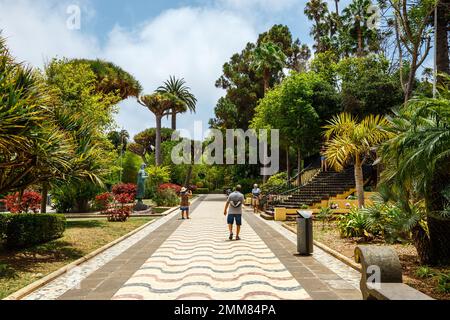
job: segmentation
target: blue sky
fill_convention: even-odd
[[[14,55],[19,59],[41,68],[45,62],[54,57],[70,57],[102,58],[116,63],[134,75],[143,85],[146,92],[151,93],[171,75],[185,78],[199,101],[197,115],[186,114],[180,117],[179,124],[180,128],[192,130],[194,121],[203,121],[205,127],[212,116],[217,99],[225,93],[215,88],[215,80],[220,77],[222,66],[232,54],[241,50],[247,42],[256,40],[257,35],[277,23],[288,25],[295,37],[308,44],[313,44],[309,34],[311,25],[303,13],[306,0],[134,0],[127,1],[118,0],[0,0],[0,27]],[[116,118],[119,127],[124,127],[133,135],[146,128],[154,126],[154,116],[131,99],[120,105],[120,110]],[[81,8],[81,29],[71,31],[66,27],[67,7],[75,4]],[[330,8],[334,8],[334,1],[329,1]],[[342,7],[350,1],[341,1]]]

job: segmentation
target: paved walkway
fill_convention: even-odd
[[[316,299],[362,299],[357,286],[358,273],[322,251],[317,251],[314,257],[295,257],[295,245],[290,236],[282,235],[289,232],[249,212],[244,215],[244,224],[241,236],[242,241],[229,241],[225,218],[223,212],[225,197],[220,195],[207,197],[198,201],[194,206],[191,221],[181,221],[177,213],[165,218],[153,230],[104,264],[84,275],[78,287],[73,283],[71,288],[67,289],[67,281],[55,281],[32,295],[27,299],[100,300],[177,300],[219,299],[223,300]],[[49,293],[59,289],[59,294],[56,298]],[[65,289],[60,289],[65,284]]]

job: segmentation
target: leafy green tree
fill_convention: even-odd
[[[225,129],[230,128],[237,128],[248,129],[251,121],[254,115],[255,108],[258,102],[265,95],[264,86],[263,73],[257,71],[254,67],[254,53],[257,48],[262,46],[266,43],[271,43],[275,44],[279,47],[286,57],[285,66],[294,70],[303,71],[310,56],[310,51],[306,46],[301,44],[299,40],[293,40],[292,35],[288,27],[281,25],[275,25],[269,30],[259,35],[258,39],[256,43],[248,43],[242,52],[233,55],[229,62],[225,63],[223,67],[223,74],[216,83],[216,87],[222,89],[226,90],[226,96],[220,99],[215,109],[215,118],[210,120],[210,125],[215,128]],[[272,74],[270,74],[269,87],[280,82],[282,74],[278,70],[274,69]]]
[[[337,170],[343,170],[346,165],[353,164],[355,169],[355,178],[359,207],[364,207],[364,188],[363,165],[372,156],[374,148],[378,147],[382,143],[390,138],[391,134],[381,128],[388,125],[388,121],[384,116],[376,115],[370,115],[360,121],[355,117],[347,113],[342,113],[330,121],[328,125],[324,127],[326,129],[325,136],[327,140],[325,153],[329,164]]]
[[[121,154],[126,151],[128,146],[130,137],[129,133],[125,130],[121,130],[120,132],[118,131],[111,131],[108,135],[108,139],[112,144],[113,145],[115,150],[117,150],[118,154]]]
[[[429,22],[436,5],[436,1],[408,1],[388,0],[394,14],[392,26],[395,35],[395,39],[397,48],[400,73],[400,79],[405,96],[406,103],[411,97],[415,88],[417,72],[426,60],[432,47],[430,34],[431,32],[431,27]],[[405,67],[405,60],[409,61]]]
[[[98,90],[97,85],[97,77],[89,65],[64,59],[59,60],[55,59],[46,66],[45,73],[45,81],[55,93],[58,99],[53,108],[58,127],[65,132],[66,137],[74,142],[74,155],[70,160],[70,171],[65,175],[63,180],[49,181],[53,188],[53,194],[60,194],[57,189],[74,187],[78,189],[80,185],[94,183],[102,187],[114,168],[117,156],[112,145],[108,140],[105,132],[115,123],[113,118],[116,103],[120,100],[116,93],[105,93]],[[89,199],[79,198],[74,207],[84,208]],[[81,194],[91,195],[87,192]]]
[[[196,112],[196,106],[197,100],[195,96],[191,92],[191,88],[187,87],[184,79],[178,79],[171,76],[168,81],[165,82],[164,85],[158,88],[156,92],[163,93],[168,93],[172,94],[182,101],[185,104],[186,110],[182,109],[176,109],[172,110],[172,130],[177,130],[177,114],[185,112],[188,110],[194,113]]]
[[[126,153],[125,151],[122,161],[122,181],[120,182],[127,183],[136,183],[139,170],[142,163],[142,161],[140,157],[133,153],[129,151],[127,151]]]
[[[262,99],[257,107],[255,116],[252,122],[252,128],[259,129],[276,129],[280,130],[281,139],[285,144],[295,146],[297,150],[299,170],[301,171],[302,159],[309,154],[313,154],[315,149],[317,150],[319,146],[320,135],[319,116],[312,104],[314,92],[314,82],[321,80],[314,74],[310,73],[299,74],[294,73],[285,79],[280,85],[269,91],[264,99]]]
[[[156,128],[151,128],[143,131],[134,136],[134,141],[128,145],[128,150],[142,158],[142,161],[148,165],[152,162],[148,159],[150,155],[154,154],[156,142]],[[171,129],[165,128],[161,128],[161,142],[162,144],[170,140],[174,131]]]
[[[342,100],[344,111],[360,117],[364,117],[371,114],[385,114],[389,113],[391,109],[400,105],[403,103],[403,94],[400,83],[397,77],[390,73],[390,68],[389,63],[386,58],[381,55],[372,55],[365,57],[344,58],[338,63],[336,69],[341,88]]]

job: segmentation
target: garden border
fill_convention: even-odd
[[[75,268],[81,264],[95,257],[109,249],[115,245],[125,240],[157,221],[156,218],[140,227],[104,246],[81,258],[63,267],[36,281],[8,296],[1,300],[20,300],[35,291],[41,288],[57,278]],[[168,215],[177,210],[178,210],[179,206],[170,209],[160,215]]]
[[[362,271],[361,266],[349,258],[345,256],[333,249],[318,241],[314,240],[314,245],[318,247],[324,251],[357,271],[361,273]],[[296,230],[293,228],[289,226],[282,222],[282,226],[286,229],[295,234],[297,234]]]

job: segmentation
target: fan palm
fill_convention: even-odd
[[[311,20],[314,21],[314,25],[311,34],[314,38],[315,42],[315,47],[317,52],[322,52],[326,51],[323,43],[324,39],[328,33],[329,27],[325,20],[328,12],[328,7],[327,3],[321,0],[310,0],[306,5],[304,11],[305,15]]]
[[[170,93],[155,93],[151,95],[146,95],[139,98],[138,102],[143,106],[147,108],[155,115],[156,119],[156,136],[155,151],[156,165],[159,166],[162,164],[161,147],[161,141],[162,119],[163,117],[168,116],[174,111],[178,112],[185,109],[185,103],[178,98],[174,95]]]
[[[264,91],[267,92],[270,88],[270,83],[271,75],[276,72],[280,72],[286,65],[287,61],[287,57],[279,46],[271,42],[262,43],[262,44],[254,50],[254,59],[253,66],[256,71],[262,74]]]
[[[396,135],[380,148],[381,158],[385,167],[382,177],[385,185],[389,186],[398,199],[407,204],[412,200],[425,200],[427,227],[416,225],[414,236],[416,247],[422,262],[430,264],[445,263],[450,262],[450,249],[448,245],[450,238],[450,117],[450,93],[448,89],[444,89],[436,99],[423,98],[410,100],[409,104],[389,119],[390,125],[388,130]],[[408,209],[406,204],[404,210]]]
[[[162,94],[167,93],[173,94],[175,96],[185,104],[185,108],[181,108],[172,110],[172,131],[177,129],[177,113],[183,113],[189,110],[193,113],[197,112],[196,111],[196,106],[197,100],[195,96],[191,93],[191,89],[186,86],[186,81],[183,79],[178,79],[172,76],[164,84],[164,85],[158,88],[157,92]]]
[[[367,159],[369,159],[375,148],[392,136],[392,134],[382,129],[382,126],[387,126],[388,122],[385,117],[377,115],[371,115],[359,122],[357,118],[347,113],[342,113],[330,121],[328,125],[323,128],[326,129],[325,135],[328,140],[326,144],[326,155],[328,163],[339,171],[344,169],[347,164],[354,164],[356,189],[358,196],[359,208],[364,207],[364,187],[363,166]]]

